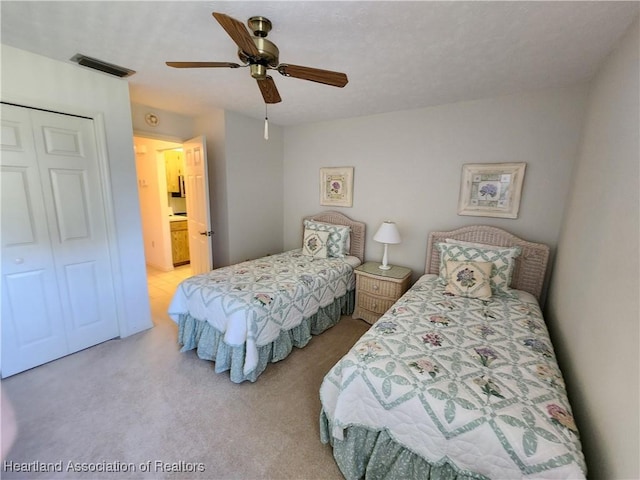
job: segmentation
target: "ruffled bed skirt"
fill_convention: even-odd
[[[476,480],[486,478],[481,475],[476,475],[470,472],[461,472],[446,462],[437,465],[433,465],[423,458],[394,441],[386,430],[375,431],[362,426],[350,426],[344,430],[344,440],[335,439],[331,434],[331,424],[323,410],[320,416],[320,430],[322,442],[331,444],[334,458],[342,473],[347,480],[357,480],[361,479],[374,480],[403,480],[410,479],[433,480]]]
[[[179,327],[178,340],[182,352],[196,349],[199,358],[215,362],[215,372],[219,373],[229,371],[231,381],[238,383],[245,381],[255,382],[259,375],[266,369],[267,365],[284,359],[290,354],[294,346],[300,348],[308,345],[312,335],[317,335],[338,323],[342,315],[352,315],[355,304],[355,291],[352,290],[325,307],[320,308],[317,313],[303,320],[298,326],[286,331],[282,331],[276,340],[268,344],[258,347],[259,358],[257,368],[245,375],[243,371],[245,360],[245,346],[230,346],[223,341],[224,334],[213,327],[208,322],[196,319],[187,314],[181,314],[177,322]]]

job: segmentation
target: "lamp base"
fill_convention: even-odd
[[[384,251],[381,265],[379,265],[379,269],[384,270],[388,270],[391,268],[388,264],[388,244],[384,243]]]

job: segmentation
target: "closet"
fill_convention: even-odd
[[[119,336],[103,190],[103,171],[96,140],[93,119],[1,104],[2,128],[0,162],[1,195],[2,313],[2,378]]]

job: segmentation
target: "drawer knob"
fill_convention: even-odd
[[[373,285],[373,290],[378,290],[379,288],[379,286],[377,285]]]

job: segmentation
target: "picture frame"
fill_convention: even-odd
[[[458,215],[482,216],[514,219],[518,217],[524,176],[526,167],[526,163],[497,163],[493,164],[466,164],[462,166],[462,174],[458,207]]]
[[[353,179],[354,167],[324,167],[320,169],[320,205],[331,206],[352,207],[353,201]]]

